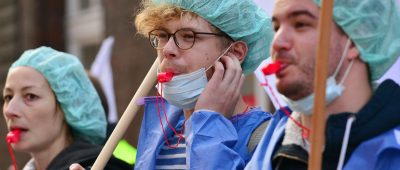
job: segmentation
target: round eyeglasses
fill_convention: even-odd
[[[171,36],[172,36],[175,43],[180,49],[186,50],[192,48],[195,42],[197,35],[201,34],[203,35],[224,36],[226,35],[219,33],[200,32],[196,32],[192,30],[188,29],[181,29],[172,34],[167,32],[167,31],[159,29],[156,29],[149,32],[149,40],[151,45],[156,49],[160,50],[164,48],[164,47],[168,42]]]

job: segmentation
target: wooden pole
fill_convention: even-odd
[[[140,107],[136,104],[137,100],[147,95],[154,86],[156,79],[156,72],[159,61],[157,58],[150,69],[146,76],[133,97],[129,104],[118,123],[112,133],[96,160],[92,168],[94,170],[103,170],[106,164],[110,158],[114,150],[121,138],[122,138],[128,127],[136,115]]]
[[[310,139],[311,143],[310,158],[308,164],[308,170],[318,170],[322,168],[322,149],[325,143],[326,108],[325,101],[326,82],[327,78],[328,62],[330,46],[330,40],[332,24],[332,14],[333,0],[323,0],[321,6],[319,22],[319,31],[317,49],[315,73],[314,85],[315,89],[314,91],[315,93],[314,108],[312,118],[311,137]]]

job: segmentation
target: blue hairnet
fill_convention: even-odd
[[[334,0],[333,16],[335,21],[347,34],[353,41],[360,52],[361,59],[369,65],[372,80],[378,80],[390,67],[397,59],[400,55],[400,16],[399,7],[394,0]],[[321,0],[314,0],[316,4],[321,4]]]
[[[71,127],[74,137],[85,139],[96,144],[102,144],[104,141],[106,133],[106,122],[104,109],[103,109],[98,95],[94,87],[88,77],[81,63],[75,56],[65,53],[59,52],[48,47],[41,47],[39,48],[25,51],[19,59],[13,63],[10,69],[11,70],[17,67],[26,66],[33,68],[41,73],[46,78],[60,105],[64,113],[67,124]]]
[[[153,2],[163,4],[171,4],[193,12],[200,16],[225,33],[230,36],[233,40],[238,41],[240,40],[246,42],[249,48],[247,56],[242,65],[243,71],[246,75],[253,72],[261,62],[269,56],[269,49],[273,36],[273,32],[270,18],[268,17],[266,13],[251,0],[153,0]]]

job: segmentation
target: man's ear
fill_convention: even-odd
[[[231,49],[230,48],[229,52],[234,54],[234,56],[238,58],[241,64],[245,59],[247,55],[248,49],[248,48],[247,44],[243,41],[237,41],[233,43]]]
[[[351,41],[351,45],[350,45],[347,57],[349,60],[355,59],[359,58],[360,60],[360,55],[359,51],[353,41]]]

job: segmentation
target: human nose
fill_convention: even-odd
[[[174,35],[170,35],[172,36],[169,36],[168,40],[164,46],[163,50],[162,48],[163,56],[167,58],[172,58],[177,56],[177,52],[178,48],[175,42],[175,40]]]
[[[11,100],[4,102],[3,108],[3,112],[5,116],[5,117],[10,118],[12,118],[19,117],[21,113],[20,110],[20,108],[19,103],[20,103],[18,99],[14,97],[14,98],[11,99]]]
[[[282,26],[281,26],[277,32],[276,32],[272,42],[272,50],[271,50],[273,54],[271,55],[275,56],[276,55],[275,52],[287,51],[291,49],[292,47],[292,41],[290,33],[290,30]]]

